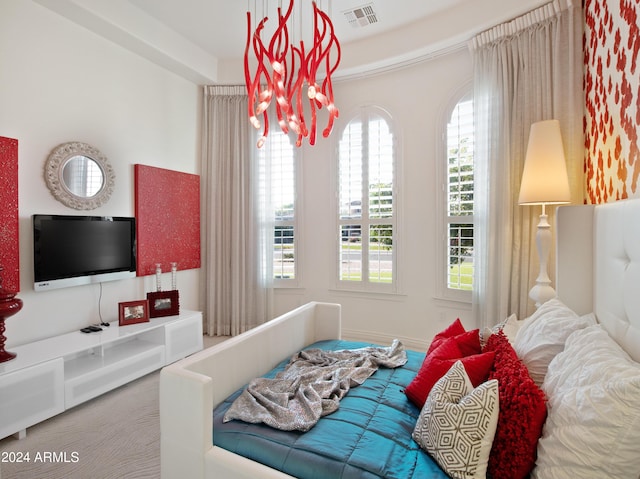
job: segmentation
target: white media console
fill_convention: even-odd
[[[163,367],[203,348],[202,312],[182,311],[179,315],[162,318],[154,318],[147,322],[119,327],[117,321],[99,332],[85,333],[77,331],[8,349],[18,354],[15,359],[0,364],[0,439],[16,433],[18,439],[25,436],[27,428],[79,404]]]

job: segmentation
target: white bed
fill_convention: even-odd
[[[215,446],[212,442],[212,409],[229,395],[252,379],[265,373],[286,357],[318,340],[340,338],[340,306],[334,304],[310,303],[248,332],[162,369],[160,382],[161,466],[163,479],[220,478],[284,478],[289,476]],[[557,229],[558,245],[557,290],[561,301],[579,314],[594,312],[598,320],[615,341],[636,361],[640,361],[640,200],[629,200],[598,206],[568,206],[559,208]],[[639,469],[632,477],[640,477]]]

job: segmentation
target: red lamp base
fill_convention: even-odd
[[[9,293],[2,289],[0,283],[0,363],[8,361],[15,358],[17,354],[5,351],[5,345],[6,337],[4,336],[5,328],[5,319],[22,310],[23,302],[21,299],[15,298],[15,293]]]
[[[0,363],[8,361],[15,358],[17,353],[13,353],[8,351],[1,350],[0,353]]]

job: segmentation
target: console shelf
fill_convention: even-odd
[[[143,340],[135,339],[106,348],[100,348],[87,351],[87,354],[79,355],[73,359],[65,360],[64,364],[65,372],[65,382],[72,381],[87,375],[93,375],[99,370],[110,367],[121,362],[127,362],[133,357],[150,352],[157,351],[164,352],[164,346]]]
[[[177,316],[152,319],[148,322],[120,327],[116,322],[96,333],[72,332],[10,349],[18,354],[14,360],[0,364],[0,439],[15,433],[22,438],[26,433],[26,428],[79,404],[131,381],[202,349],[202,313],[194,311],[183,311]]]

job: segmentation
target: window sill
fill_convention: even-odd
[[[334,288],[329,290],[330,293],[342,296],[359,297],[369,299],[373,299],[387,301],[403,301],[407,298],[407,294],[396,292],[378,291],[349,289],[340,289]]]
[[[472,305],[472,300],[470,296],[469,299],[461,298],[448,297],[440,295],[437,295],[432,297],[435,302],[439,304],[445,304],[449,305],[453,304],[467,306],[470,308]]]
[[[302,287],[298,285],[274,285],[273,288],[274,291],[294,292],[298,291],[303,292],[306,288]]]

